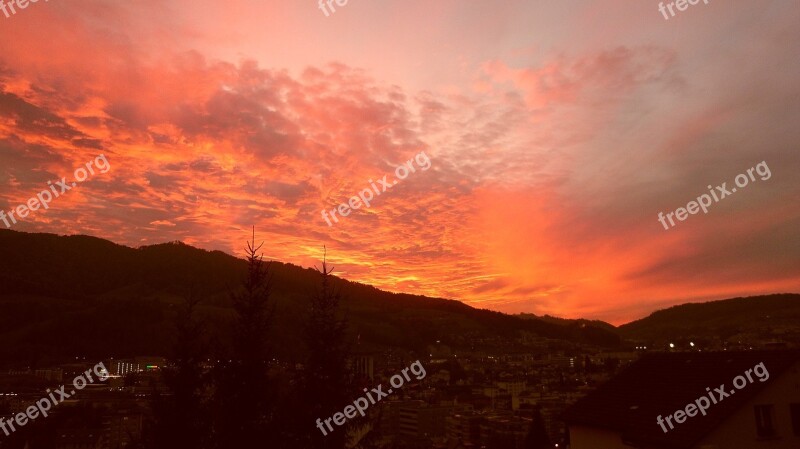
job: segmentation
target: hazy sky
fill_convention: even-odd
[[[134,247],[174,240],[240,255],[253,224],[269,258],[310,267],[321,257],[323,244],[341,276],[389,290],[452,298],[494,310],[604,319],[618,324],[676,303],[767,293],[800,291],[800,57],[800,4],[796,1],[702,1],[666,21],[655,1],[350,0],[327,18],[314,1],[112,1],[54,0],[33,3],[0,21],[0,207],[6,213],[102,153],[112,166],[11,227],[18,231],[93,235]],[[422,150],[430,157],[431,169],[418,171],[329,228],[321,215],[394,170]],[[730,190],[736,176],[764,160],[772,177],[750,184],[666,231],[658,219],[658,212],[671,212],[726,181]]]

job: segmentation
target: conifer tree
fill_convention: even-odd
[[[272,427],[274,420],[275,392],[270,388],[269,373],[270,352],[267,338],[275,308],[270,299],[271,282],[269,271],[270,263],[265,263],[258,253],[263,244],[256,246],[253,230],[253,240],[247,243],[247,253],[248,271],[241,290],[232,294],[231,298],[236,315],[232,354],[228,360],[222,360],[215,370],[216,385],[215,398],[214,439],[218,448],[274,447],[277,435]]]
[[[193,287],[178,313],[176,319],[176,342],[168,361],[168,365],[163,369],[162,376],[170,395],[157,396],[153,406],[155,417],[152,440],[148,446],[157,449],[183,447],[208,448],[209,424],[207,402],[205,397],[208,383],[203,364],[208,352],[203,324],[195,316],[195,310],[200,301],[196,298]]]
[[[317,269],[320,276],[320,288],[311,296],[310,313],[305,330],[305,339],[309,352],[304,374],[304,390],[307,400],[304,406],[308,407],[308,426],[311,436],[312,448],[341,449],[345,445],[347,425],[339,426],[332,425],[332,431],[325,426],[326,436],[315,425],[317,419],[325,419],[342,410],[345,405],[353,400],[348,364],[349,347],[346,341],[346,320],[340,317],[339,307],[341,300],[340,292],[332,285],[334,267],[329,269],[324,255],[321,269]]]

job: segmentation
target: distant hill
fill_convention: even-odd
[[[606,333],[612,333],[617,334],[617,328],[611,324],[600,320],[574,319],[567,319],[555,317],[548,315],[538,316],[534,314],[526,313],[519,313],[517,316],[523,319],[532,320],[537,320],[570,328],[579,329],[588,334],[596,333],[600,339]]]
[[[126,356],[148,354],[165,354],[172,340],[174,311],[191,289],[204,299],[200,311],[209,333],[215,336],[214,345],[222,347],[227,344],[227,329],[233,314],[228,296],[238,288],[246,272],[246,261],[218,251],[210,252],[176,242],[133,249],[94,237],[28,233],[0,230],[0,339],[0,357],[4,360],[33,360],[62,356]],[[476,337],[483,340],[517,335],[521,333],[565,341],[614,346],[620,341],[614,330],[535,318],[525,319],[492,311],[476,309],[457,301],[385,292],[372,287],[339,279],[335,285],[340,288],[352,338],[359,336],[363,345],[392,346],[421,351],[437,340],[454,348],[465,347]],[[319,285],[319,275],[313,270],[273,261],[270,268],[277,311],[273,343],[280,356],[290,359],[297,358],[302,351],[301,332],[309,296]]]
[[[556,317],[549,315],[538,316],[538,315],[527,313],[521,313],[516,316],[525,319],[538,319],[557,324],[568,326],[589,326],[596,327],[607,330],[615,330],[616,326],[600,320],[576,319],[567,319]]]
[[[759,335],[763,338],[780,337],[788,335],[796,337],[800,335],[800,294],[775,294],[766,296],[744,297],[701,303],[684,304],[655,312],[645,318],[620,326],[618,330],[621,336],[628,339],[651,340],[666,340],[689,336],[717,337],[726,338],[742,334]]]

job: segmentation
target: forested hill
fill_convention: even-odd
[[[800,327],[800,294],[775,294],[762,296],[736,298],[703,303],[694,303],[679,305],[655,312],[648,317],[620,326],[619,331],[623,337],[645,340],[658,340],[690,335],[725,338],[739,334],[756,334],[768,337],[771,333],[777,337],[789,333],[795,335]]]
[[[231,316],[230,294],[240,286],[246,271],[246,261],[218,251],[209,252],[180,243],[169,243],[133,249],[94,237],[28,233],[0,230],[0,340],[0,356],[16,360],[70,354],[78,356],[123,356],[164,353],[172,338],[174,311],[192,291],[201,298],[200,316],[206,321],[207,332],[219,337],[215,344],[223,345]],[[455,348],[466,345],[475,338],[510,337],[522,333],[561,340],[613,346],[620,340],[613,331],[567,321],[563,323],[540,319],[528,319],[470,307],[457,301],[386,292],[362,284],[336,280],[343,296],[342,307],[347,316],[351,336],[360,335],[361,343],[421,350],[436,339]],[[276,311],[272,340],[280,356],[295,358],[302,352],[301,335],[310,294],[319,286],[319,275],[314,270],[274,261],[270,267]]]

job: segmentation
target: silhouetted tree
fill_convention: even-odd
[[[538,407],[533,410],[533,417],[527,436],[526,436],[524,448],[527,449],[549,449],[553,447],[546,430],[543,417],[542,417],[539,409]]]
[[[321,284],[320,289],[311,296],[310,314],[305,329],[305,339],[309,353],[304,373],[303,391],[308,399],[301,406],[308,408],[307,419],[308,430],[311,436],[312,447],[323,449],[339,449],[344,448],[347,425],[337,426],[331,422],[332,431],[326,427],[327,437],[316,426],[316,419],[323,420],[342,410],[347,403],[352,401],[350,376],[347,365],[349,350],[345,337],[347,322],[339,317],[340,293],[332,284],[333,266],[329,270],[325,258],[319,271]]]
[[[214,435],[215,445],[220,448],[274,447],[278,433],[272,428],[275,398],[269,379],[269,365],[270,355],[267,337],[275,307],[270,302],[270,283],[269,266],[258,253],[263,244],[256,246],[253,231],[253,241],[247,243],[248,272],[241,291],[233,293],[231,297],[236,316],[233,342],[232,357],[218,364],[215,370],[216,387],[214,398]]]
[[[205,397],[208,380],[204,372],[203,362],[208,354],[203,324],[194,317],[195,309],[199,302],[192,289],[184,304],[178,312],[176,319],[176,342],[167,366],[163,370],[162,375],[169,394],[156,396],[153,407],[155,421],[152,433],[152,440],[147,446],[157,449],[171,449],[178,447],[208,448],[209,428],[209,418],[207,404]]]

